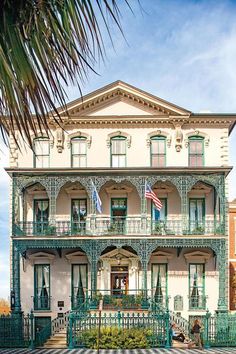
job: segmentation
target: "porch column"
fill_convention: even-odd
[[[148,293],[147,284],[147,268],[148,262],[147,258],[142,260],[141,259],[142,271],[142,286],[143,292],[142,307],[143,309],[147,309],[148,307],[148,296],[147,291]]]
[[[218,260],[219,280],[219,291],[218,306],[218,310],[225,311],[227,310],[227,301],[226,296],[227,288],[227,273],[226,268],[227,270],[226,251],[226,245],[225,240],[220,240],[220,246],[217,253]]]
[[[188,231],[188,199],[187,195],[188,191],[187,186],[188,183],[187,176],[186,177],[182,177],[181,182],[181,191],[180,195],[181,199],[181,206],[182,224],[182,234],[186,234]]]
[[[14,298],[15,300],[13,313],[21,313],[21,306],[20,287],[20,253],[18,249],[14,243],[14,241],[13,240],[12,251],[12,290],[14,293]]]

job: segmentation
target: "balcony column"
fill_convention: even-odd
[[[21,307],[20,288],[20,253],[18,249],[14,243],[14,241],[13,240],[12,251],[12,289],[14,296],[13,295],[14,301],[14,307],[13,312],[16,313],[21,313]]]
[[[227,263],[226,258],[227,260],[226,253],[226,247],[225,240],[220,240],[220,246],[216,251],[218,259],[219,282],[219,291],[218,306],[218,310],[225,311],[227,310],[227,298],[226,300],[227,295],[226,294],[228,286],[227,285]]]
[[[188,186],[188,181],[187,177],[182,177],[181,184],[181,190],[180,194],[181,200],[181,206],[182,224],[182,234],[186,234],[188,231],[188,197],[187,195],[188,191],[187,184]]]
[[[146,234],[148,232],[148,228],[147,211],[147,200],[145,197],[145,187],[146,179],[144,178],[142,178],[141,183],[141,196],[140,194],[141,202],[141,225],[142,233]]]

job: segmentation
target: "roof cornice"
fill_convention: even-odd
[[[199,174],[209,175],[210,174],[222,174],[227,175],[232,170],[232,166],[222,167],[202,167],[190,168],[185,166],[183,167],[167,167],[163,168],[143,167],[112,168],[102,168],[104,167],[90,168],[79,169],[73,168],[18,168],[5,168],[6,172],[11,176],[16,175],[28,175],[32,176],[41,175],[78,175],[82,176],[115,175],[141,175],[145,177],[152,175],[157,175],[176,174],[180,175]]]

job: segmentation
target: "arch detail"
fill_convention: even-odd
[[[127,147],[130,148],[131,144],[131,137],[128,133],[121,131],[116,131],[114,132],[113,132],[107,135],[106,144],[107,142],[107,147],[110,148],[111,144],[111,139],[118,136],[123,137],[127,138],[126,139]]]
[[[185,134],[185,138],[184,143],[185,141],[185,147],[187,148],[189,145],[189,138],[193,137],[195,136],[200,137],[204,139],[204,144],[207,148],[209,145],[210,139],[209,135],[204,132],[198,130],[194,130],[196,131],[190,132]]]
[[[151,140],[152,138],[157,136],[158,137],[165,137],[166,139],[167,147],[170,147],[171,145],[171,141],[172,139],[171,134],[166,132],[162,130],[158,130],[151,132],[147,134],[147,140],[146,138],[147,147],[150,147],[151,145]]]
[[[88,134],[84,132],[80,131],[77,131],[73,133],[67,135],[67,147],[70,148],[71,148],[71,140],[74,138],[78,137],[82,137],[86,138],[87,147],[89,148],[91,147],[92,139],[91,135]]]

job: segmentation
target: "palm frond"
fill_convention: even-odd
[[[6,0],[0,2],[0,133],[6,142],[6,136],[3,131],[11,134],[17,143],[16,130],[20,133],[22,138],[33,148],[31,133],[37,136],[43,132],[49,134],[50,130],[48,122],[49,112],[53,112],[53,118],[60,125],[60,116],[56,108],[56,104],[66,107],[67,96],[64,87],[70,83],[78,85],[81,94],[81,84],[87,77],[88,71],[93,70],[97,59],[104,58],[105,51],[101,27],[107,32],[112,42],[109,23],[110,19],[123,34],[120,22],[120,11],[121,1],[117,0]],[[122,1],[130,8],[129,0]]]

